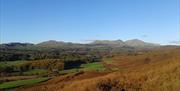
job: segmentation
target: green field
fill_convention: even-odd
[[[0,65],[8,66],[12,65],[16,65],[21,64],[29,61],[24,61],[20,60],[22,61],[10,61],[0,62]]]
[[[29,61],[6,61],[4,62],[0,62],[0,71],[4,69],[6,69],[14,67],[22,64],[27,62]]]
[[[17,72],[17,71],[20,71],[15,68],[19,67],[17,66],[28,62],[30,61],[7,61],[5,62],[0,62],[0,71],[4,69],[7,69],[8,71],[8,68],[12,70],[13,67],[13,71],[16,71],[16,72],[10,73],[14,75],[18,75],[21,73]],[[21,75],[40,75],[48,72],[46,71],[48,70],[42,69],[31,69],[33,70],[28,70],[23,72]]]
[[[49,80],[49,78],[45,77],[47,78],[38,78],[25,80],[21,80],[15,81],[7,82],[0,84],[0,89],[9,89],[21,86],[33,85],[34,84],[42,82]]]
[[[96,62],[92,63],[82,64],[79,68],[75,68],[67,70],[63,70],[58,73],[62,74],[75,73],[81,71],[104,71],[105,69],[105,68],[101,62]]]
[[[104,71],[105,69],[104,65],[100,62],[95,62],[91,63],[83,64],[76,68],[65,70],[60,71],[59,73],[63,75],[64,74],[74,73],[82,71]],[[36,79],[21,80],[6,82],[5,82],[1,84],[0,85],[0,89],[9,89],[18,87],[27,85],[31,85],[45,81],[49,79],[50,78],[34,78]],[[49,71],[48,70],[42,69],[31,69],[33,70],[29,70],[22,73],[22,75],[36,75],[45,74]],[[20,64],[24,62],[27,62],[25,61],[15,61],[13,62],[0,62],[0,66],[4,66],[5,67],[11,65],[16,65]]]
[[[32,70],[28,70],[30,71],[23,72],[23,75],[39,75],[47,73],[48,71],[44,69],[34,69]]]
[[[100,62],[93,62],[95,63],[82,64],[81,66],[81,70],[86,71],[101,71],[105,70],[105,69],[102,63]]]

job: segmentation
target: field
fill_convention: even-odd
[[[26,63],[28,61],[6,61],[4,62],[0,62],[0,67],[1,69],[11,66],[21,65],[22,63]]]
[[[39,78],[38,75],[48,74],[48,70],[42,69],[33,69],[28,71],[22,72],[22,74],[20,75],[24,75],[26,76],[16,76],[8,77],[4,77],[0,79],[1,80],[0,89],[11,89],[17,87],[23,86],[36,84],[42,82],[49,80],[47,79],[49,78],[45,78],[43,77]],[[95,63],[91,63],[83,64],[79,67],[67,70],[65,70],[59,71],[59,75],[67,75],[73,73],[75,74],[80,72],[95,71],[101,71],[105,70],[104,66],[100,63],[102,62],[93,62]],[[13,62],[7,62],[5,63],[1,62],[1,64],[7,64],[5,65],[3,66],[5,67],[11,66],[13,65],[17,65],[22,64],[27,62],[25,61],[15,61]],[[37,76],[34,76],[35,75]]]
[[[105,69],[104,65],[100,62],[94,62],[92,63],[82,64],[80,67],[67,70],[60,71],[59,73],[62,74],[74,73],[82,71],[88,72],[86,71],[104,71]]]
[[[35,69],[21,73],[24,75],[38,75],[45,74],[49,71],[42,69]]]
[[[10,81],[12,82],[7,82],[0,84],[0,89],[9,89],[21,86],[24,86],[36,84],[42,82],[46,81],[50,78],[37,78],[33,79],[24,80]]]
[[[24,61],[20,60],[22,61],[10,61],[0,62],[1,67],[2,66],[6,66],[15,65],[21,64],[25,62],[26,62],[28,61]]]
[[[101,71],[105,70],[105,69],[102,63],[98,62],[93,62],[95,63],[82,64],[81,67],[82,69],[80,70],[87,71]]]

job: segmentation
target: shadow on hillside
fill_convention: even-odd
[[[87,62],[79,61],[65,61],[64,65],[65,63],[64,68],[65,70],[70,69],[76,68],[80,68],[81,64],[85,64]]]

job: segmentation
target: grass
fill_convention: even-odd
[[[81,71],[104,71],[105,69],[104,65],[100,62],[93,62],[95,63],[91,63],[83,64],[79,67],[81,68],[76,68],[67,70],[63,70],[59,72],[62,76],[64,74],[75,73]]]
[[[105,68],[106,68],[112,71],[119,71],[120,69],[117,62],[113,59],[115,58],[103,58],[103,62],[105,66]]]
[[[43,69],[34,69],[32,70],[28,70],[30,71],[23,72],[23,75],[38,75],[47,73],[47,70]]]
[[[113,64],[113,60],[114,62],[113,58],[103,58],[103,61],[108,64]]]
[[[0,62],[0,65],[8,66],[21,64],[25,62],[29,62],[27,61],[3,61],[5,62]]]
[[[22,64],[26,62],[29,62],[27,61],[3,61],[5,62],[0,62],[0,69],[2,69],[12,66],[14,66]]]
[[[112,71],[119,71],[120,69],[116,67],[111,68]]]
[[[63,70],[58,73],[62,75],[70,73],[75,73],[79,71],[79,69],[77,68],[73,68],[75,69]]]
[[[21,80],[15,81],[7,82],[0,84],[0,89],[9,89],[21,86],[26,86],[24,85],[28,86],[26,85],[31,85],[42,82],[47,81],[49,78],[46,77],[46,78],[41,77],[43,78],[38,78],[25,80]]]
[[[0,69],[3,69],[8,67],[20,65],[24,63],[31,62],[29,61],[6,61],[4,62],[0,62]],[[33,69],[25,72],[23,72],[23,75],[38,75],[42,74],[47,73],[47,70],[41,69]],[[19,72],[14,72],[11,74],[15,75],[19,75]],[[14,68],[14,70],[15,70],[15,69]],[[17,70],[16,69],[16,71],[17,71]]]
[[[102,63],[100,62],[93,62],[95,63],[82,64],[81,66],[81,70],[86,71],[104,71],[105,69]]]

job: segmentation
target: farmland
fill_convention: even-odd
[[[13,75],[24,75],[24,77],[22,76],[20,77],[16,76],[9,78],[11,77],[3,77],[0,81],[1,81],[0,88],[1,89],[11,89],[17,87],[23,86],[32,85],[42,82],[49,80],[47,76],[46,78],[40,76],[46,75],[53,74],[52,71],[43,69],[30,69],[32,70],[25,71],[21,73],[17,72],[10,74]],[[105,70],[105,69],[101,63],[99,62],[95,62],[93,63],[89,63],[80,65],[79,67],[66,70],[59,71],[58,75],[66,75],[74,73],[75,74],[79,72],[96,71],[101,71]],[[20,64],[29,63],[26,61],[19,61],[7,62],[7,60],[4,64],[4,62],[1,62],[1,66],[2,64],[4,68],[11,66],[16,66]],[[37,77],[32,77],[32,76],[36,76]]]
[[[38,78],[34,79],[22,80],[13,81],[9,82],[7,82],[0,84],[0,89],[9,89],[21,86],[26,86],[35,84],[45,81],[46,81],[50,78]]]

